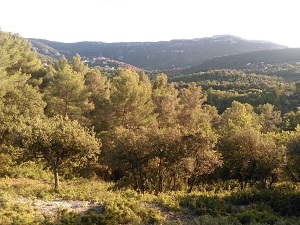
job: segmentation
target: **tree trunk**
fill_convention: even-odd
[[[270,182],[269,185],[269,189],[271,189],[273,184],[277,181],[278,177],[278,175],[276,174],[271,174]]]
[[[143,178],[143,176],[141,172],[139,173],[140,183],[140,190],[143,195],[145,191],[145,186],[146,178]]]
[[[138,179],[136,178],[136,174],[134,169],[132,169],[132,172],[134,180],[134,189],[138,192],[140,191],[139,182],[138,184]]]
[[[59,181],[58,168],[57,167],[53,167],[54,182],[54,187],[55,191],[58,191],[59,189]]]
[[[191,180],[190,186],[188,190],[188,193],[191,193],[194,186],[196,180],[196,176],[194,175],[192,175]]]
[[[162,164],[162,160],[160,157],[159,167],[159,171],[158,186],[158,192],[160,192],[160,194],[163,190],[163,179]]]

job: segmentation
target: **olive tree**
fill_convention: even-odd
[[[231,176],[239,181],[242,189],[248,184],[260,180],[264,187],[268,178],[271,186],[276,181],[279,171],[283,169],[286,165],[285,148],[277,144],[270,138],[265,137],[258,131],[250,127],[243,128],[239,128],[230,132],[222,137],[219,143],[219,148],[224,158],[224,165],[230,172]]]
[[[29,159],[32,158],[38,158],[43,159],[51,170],[54,176],[54,186],[55,190],[59,190],[59,170],[64,167],[69,166],[74,166],[79,167],[96,160],[100,152],[101,142],[95,137],[95,133],[81,126],[77,121],[73,121],[65,117],[54,117],[49,119],[36,119],[19,133],[19,138],[21,145],[24,149],[24,156]]]

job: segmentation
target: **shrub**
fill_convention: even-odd
[[[278,190],[264,190],[258,191],[256,190],[236,193],[227,198],[230,203],[238,205],[251,205],[256,204],[258,205],[263,204],[270,207],[274,212],[279,214],[283,216],[300,216],[300,192],[295,192]]]
[[[27,161],[29,162],[25,162],[19,165],[16,165],[10,168],[9,175],[10,177],[15,178],[26,178],[39,180],[52,181],[52,173],[47,169],[45,169],[42,163],[38,163],[31,161]]]
[[[191,209],[198,215],[207,215],[218,216],[222,214],[226,214],[228,208],[226,205],[224,200],[216,196],[212,197],[202,196],[185,196],[182,200],[181,198],[180,204],[181,206],[185,206]]]
[[[9,202],[5,202],[5,204],[1,203],[0,212],[0,225],[39,225],[44,221],[44,217],[37,211],[33,208],[25,204],[17,204]]]
[[[92,212],[92,211],[86,214],[79,214],[72,212],[65,211],[61,211],[60,214],[57,219],[53,222],[44,222],[44,224],[42,225],[83,225],[81,224],[88,225],[96,225],[94,224],[101,225],[118,225],[117,221],[115,221],[113,217],[108,217],[101,214],[99,214]]]
[[[180,192],[170,192],[168,193],[160,193],[155,200],[155,201],[159,206],[164,208],[168,210],[176,211],[180,211],[180,209],[179,200],[182,193]]]
[[[252,222],[265,223],[270,225],[274,225],[279,219],[278,217],[271,213],[265,211],[261,212],[254,209],[250,210],[249,210],[242,212],[237,213],[232,216],[236,217],[242,224],[249,224]]]
[[[232,217],[214,217],[210,215],[205,215],[194,219],[187,224],[192,225],[241,225],[241,224],[236,218]]]
[[[164,219],[159,210],[151,207],[142,207],[141,203],[138,199],[134,198],[115,197],[117,198],[107,200],[103,206],[103,214],[109,216],[113,216],[114,220],[121,224],[135,224],[135,223],[139,224],[142,222],[146,224],[148,223],[153,224],[161,224]]]

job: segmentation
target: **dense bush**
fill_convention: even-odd
[[[205,215],[194,219],[189,223],[192,225],[241,225],[241,224],[236,218],[232,217],[216,217],[209,215]]]
[[[13,203],[11,200],[4,191],[0,191],[0,225],[40,225],[44,220],[45,219],[41,213],[36,210],[32,207],[25,204],[17,203]]]
[[[256,222],[268,224],[273,225],[279,220],[278,216],[275,215],[269,212],[263,211],[261,212],[254,209],[250,210],[248,210],[234,214],[233,217],[237,218],[242,224],[251,224],[251,222]]]
[[[103,206],[103,214],[108,216],[112,216],[118,223],[123,224],[131,224],[138,223],[144,222],[142,223],[158,224],[165,220],[164,219],[159,210],[147,205],[143,205],[139,198],[139,196],[135,196],[132,192],[128,191],[123,194],[123,196],[117,197],[111,199],[107,199]]]
[[[12,166],[9,171],[9,176],[15,178],[28,178],[37,180],[50,181],[53,179],[52,173],[47,169],[46,169],[42,163],[35,162],[31,161],[26,161],[28,162],[20,163],[22,164]]]
[[[244,205],[263,204],[270,207],[274,212],[280,215],[285,216],[300,216],[300,192],[295,192],[279,190],[273,190],[259,190],[261,191],[255,190],[235,193],[226,199],[232,204],[239,205]]]
[[[184,196],[180,201],[180,205],[186,207],[187,207],[194,211],[196,215],[205,215],[218,216],[222,214],[226,214],[226,213],[229,209],[229,208],[225,203],[223,199],[216,196],[212,197],[204,196]]]
[[[63,211],[61,213],[55,222],[46,222],[42,225],[83,225],[81,224],[88,225],[116,225],[119,223],[111,216],[109,217],[102,214],[92,212],[92,211],[86,214],[78,214],[73,212]]]

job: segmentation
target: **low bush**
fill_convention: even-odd
[[[161,207],[167,210],[174,211],[180,211],[180,207],[179,200],[181,197],[186,195],[186,193],[180,192],[169,192],[167,193],[160,193],[153,201]]]
[[[112,217],[105,216],[105,215],[93,212],[92,211],[86,214],[80,214],[72,212],[65,211],[61,211],[60,214],[54,222],[53,221],[51,222],[47,221],[42,224],[45,225],[94,225],[118,225],[118,222]]]
[[[227,214],[228,209],[229,209],[224,200],[223,199],[216,196],[212,197],[204,196],[195,196],[190,195],[183,197],[180,201],[180,205],[188,208],[194,211],[196,215],[205,215],[218,216],[222,214]]]
[[[43,223],[45,219],[43,215],[32,207],[25,204],[22,204],[18,203],[18,204],[6,201],[4,201],[0,199],[0,225],[39,225]]]
[[[254,209],[250,210],[248,210],[231,215],[236,218],[243,224],[249,224],[254,222],[266,224],[270,225],[274,225],[278,220],[279,222],[279,217],[269,212],[263,211],[258,211]]]
[[[189,224],[194,225],[241,225],[241,224],[236,218],[232,217],[216,217],[209,215],[203,215],[205,216],[201,216],[197,218],[196,218],[189,222]]]
[[[153,224],[160,224],[164,219],[159,210],[152,207],[148,207],[142,206],[141,201],[135,198],[117,197],[113,199],[109,199],[104,203],[103,208],[103,214],[111,216],[115,219],[114,220],[121,224],[132,224],[136,223],[139,224],[142,222],[146,224],[148,223]]]
[[[284,191],[275,189],[273,190],[269,190],[254,190],[242,192],[235,193],[225,199],[232,204],[239,205],[244,205],[263,204],[270,207],[272,211],[279,214],[279,215],[291,217],[292,216],[300,216],[300,193],[298,192]]]
[[[14,178],[27,178],[31,179],[47,181],[48,182],[52,182],[53,178],[52,172],[47,169],[45,169],[42,163],[37,163],[32,161],[28,161],[21,164],[12,166],[9,171],[9,177]]]

